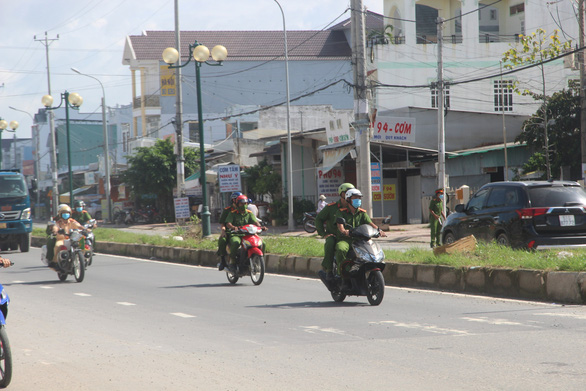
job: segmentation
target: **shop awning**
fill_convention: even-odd
[[[324,172],[328,172],[337,165],[340,161],[344,159],[348,153],[355,148],[354,141],[353,140],[342,143],[327,145],[317,148],[322,151],[323,159],[322,168]]]

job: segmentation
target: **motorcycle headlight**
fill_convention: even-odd
[[[21,214],[21,220],[26,220],[30,219],[31,215],[31,209],[29,208],[27,208],[23,210]]]
[[[377,262],[381,262],[384,258],[384,252],[380,250],[373,254],[361,248],[356,248],[354,249],[357,255],[358,256],[363,259],[370,261]]]
[[[76,231],[72,233],[70,239],[71,237],[71,240],[76,242],[81,240],[82,235],[81,234],[81,233]]]

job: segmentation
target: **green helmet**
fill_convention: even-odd
[[[344,183],[340,185],[338,189],[338,194],[340,194],[343,192],[345,192],[350,189],[354,189],[356,187],[350,183]]]

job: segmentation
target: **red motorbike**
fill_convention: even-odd
[[[228,280],[231,284],[235,284],[239,278],[249,275],[254,285],[260,285],[264,279],[265,269],[264,255],[263,251],[264,247],[263,242],[258,234],[267,228],[261,227],[251,224],[240,227],[236,227],[231,233],[241,237],[241,245],[238,251],[235,267],[226,267],[226,272]]]

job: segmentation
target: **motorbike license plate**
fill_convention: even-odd
[[[7,228],[7,223],[0,223],[0,229],[3,228]]]
[[[560,226],[575,226],[575,220],[574,215],[560,215],[559,218]]]

